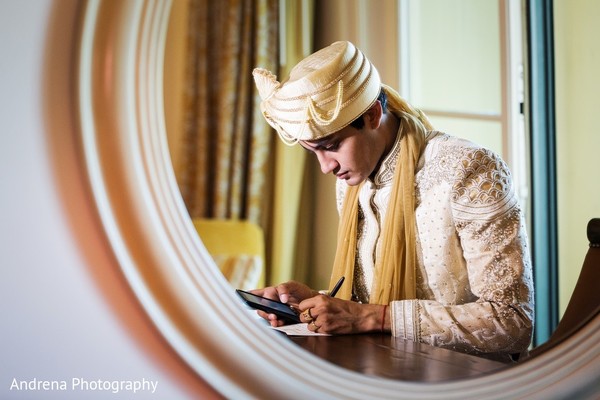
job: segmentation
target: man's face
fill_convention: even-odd
[[[319,162],[323,174],[333,173],[339,179],[345,180],[348,185],[353,186],[361,183],[371,175],[380,162],[384,148],[376,136],[377,132],[370,129],[366,126],[359,130],[351,126],[348,126],[335,133],[317,141],[300,141],[301,146],[315,154]]]

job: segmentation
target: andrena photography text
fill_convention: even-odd
[[[103,391],[116,394],[123,392],[128,392],[132,393],[145,392],[155,393],[158,387],[158,380],[149,380],[144,378],[136,380],[108,380],[96,379],[92,380],[79,377],[68,380],[43,380],[35,378],[26,380],[21,380],[13,377],[9,387],[9,391],[26,391],[33,392],[37,391],[41,392],[46,391],[77,391],[81,392],[96,391]]]

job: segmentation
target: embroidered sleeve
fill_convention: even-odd
[[[451,212],[466,267],[472,300],[463,304],[445,304],[431,300],[416,300],[392,302],[392,308],[395,324],[392,334],[413,340],[469,352],[488,352],[518,353],[527,349],[531,338],[533,319],[533,291],[531,265],[523,217],[513,190],[510,173],[504,162],[492,152],[478,148],[469,148],[461,159],[451,192]]]

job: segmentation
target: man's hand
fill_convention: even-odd
[[[294,281],[289,281],[278,285],[267,287],[260,289],[252,290],[251,293],[288,304],[293,308],[298,309],[298,304],[304,300],[309,298],[318,293],[307,286],[301,283]],[[267,320],[274,327],[280,326],[284,325],[284,321],[278,319],[275,314],[271,314],[258,310],[258,315]]]
[[[298,306],[301,311],[300,317],[302,321],[308,323],[309,330],[322,333],[337,334],[348,334],[369,332],[381,330],[382,317],[384,309],[382,305],[366,304],[362,304],[346,300],[334,298],[324,295],[317,295],[301,302]]]

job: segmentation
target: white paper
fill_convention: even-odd
[[[279,327],[272,328],[280,331],[285,333],[290,336],[331,336],[330,334],[315,332],[308,330],[308,323],[300,323],[296,324],[286,325]]]

